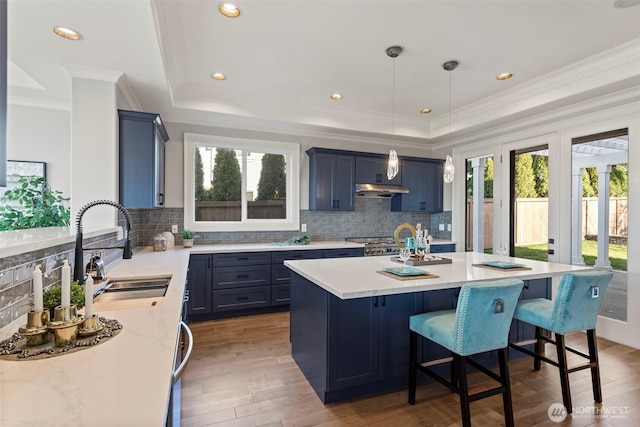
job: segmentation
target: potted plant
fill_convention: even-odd
[[[195,238],[196,237],[192,231],[185,229],[181,232],[181,236],[183,240],[183,247],[187,248],[191,248],[193,246],[193,242]]]
[[[43,307],[49,310],[51,318],[53,320],[54,312],[54,308],[61,304],[61,284],[56,284],[43,290]],[[85,287],[77,281],[71,282],[70,291],[70,303],[76,306],[77,309],[83,308],[85,304]]]

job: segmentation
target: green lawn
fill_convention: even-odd
[[[547,261],[547,245],[546,244],[535,245],[519,246],[515,248],[515,257],[544,261]],[[627,271],[627,247],[623,245],[609,244],[609,257],[612,268],[616,270]],[[585,240],[582,247],[584,262],[588,265],[594,265],[597,254],[597,242]],[[484,253],[492,253],[492,248],[487,248]]]

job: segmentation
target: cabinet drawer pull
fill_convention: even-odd
[[[250,299],[249,298],[248,296],[240,296],[236,298],[237,301],[246,300]]]
[[[250,259],[247,257],[237,257],[236,259],[239,261],[246,261]]]
[[[249,275],[248,274],[242,274],[244,275],[239,275],[235,276],[239,279],[244,278],[249,278]]]
[[[302,254],[296,254],[291,257],[293,258],[301,258],[305,256]]]

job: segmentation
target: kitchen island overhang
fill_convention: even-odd
[[[514,277],[526,281],[522,298],[551,297],[551,278],[560,276],[566,272],[590,269],[586,267],[505,257],[505,261],[524,264],[530,269],[500,271],[474,266],[483,262],[498,261],[499,257],[488,254],[465,252],[438,254],[452,260],[451,264],[421,267],[439,277],[401,281],[376,272],[388,267],[399,266],[387,257],[286,261],[285,265],[292,270],[291,284],[290,319],[292,355],[297,364],[322,401],[328,403],[406,387],[409,356],[409,316],[423,312],[455,308],[458,289],[465,283]],[[449,355],[433,345],[429,347],[421,346],[422,360],[434,360]],[[515,321],[511,332],[513,340],[521,341],[533,333]],[[488,353],[480,357],[491,363],[495,355]]]

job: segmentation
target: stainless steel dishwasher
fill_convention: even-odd
[[[188,362],[192,352],[193,346],[193,337],[191,331],[183,319],[180,323],[180,329],[178,335],[178,341],[176,346],[176,350],[174,366],[175,366],[172,376],[172,384],[169,401],[166,425],[170,427],[180,426],[181,388],[181,382],[180,378]]]

